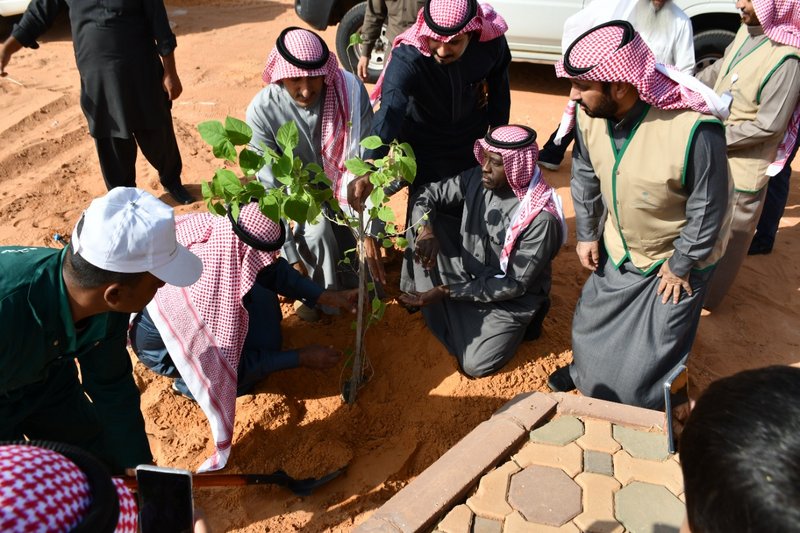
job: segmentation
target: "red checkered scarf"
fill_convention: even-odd
[[[494,9],[491,5],[485,3],[477,5],[476,15],[456,34],[448,36],[442,36],[429,27],[425,20],[424,14],[425,8],[420,9],[415,24],[396,37],[392,44],[392,49],[401,44],[406,44],[417,48],[423,56],[430,57],[432,53],[428,45],[428,38],[443,42],[447,42],[465,33],[476,32],[480,42],[490,41],[503,35],[508,29],[507,23]],[[428,0],[427,4],[431,17],[436,24],[445,28],[453,28],[459,26],[470,13],[470,2],[475,0]],[[370,97],[373,102],[380,98],[384,74],[388,66],[387,62]]]
[[[88,512],[92,501],[91,489],[87,475],[70,460],[57,452],[33,445],[7,445],[0,447],[0,531],[12,533],[25,533],[37,531],[58,532],[70,531],[77,527]],[[137,506],[134,496],[121,480],[113,479],[119,502],[119,516],[115,533],[136,533],[138,523]]]
[[[199,280],[189,287],[183,288],[167,285],[159,289],[148,310],[179,372],[209,420],[216,445],[216,453],[202,465],[200,471],[223,468],[229,455],[234,423],[238,364],[248,329],[249,316],[241,301],[252,288],[260,271],[277,260],[278,252],[258,251],[243,243],[235,234],[228,218],[204,213],[176,217],[176,239],[203,261],[203,272]],[[241,208],[239,223],[245,231],[262,241],[277,241],[281,228],[262,214],[254,202]]]
[[[800,48],[800,0],[753,0],[753,7],[765,33],[770,40],[781,44]],[[778,148],[776,159],[769,167],[767,171],[767,176],[774,176],[784,167],[798,139],[798,132],[800,128],[800,102],[798,102],[791,118],[784,136]]]
[[[627,28],[633,28],[626,21],[612,21],[600,25],[579,37],[568,49],[564,59],[560,60],[555,66],[558,77],[587,81],[629,83],[637,89],[640,99],[659,109],[674,110],[689,109],[705,114],[712,114],[722,119],[727,118],[729,103],[727,97],[718,96],[696,79],[668,66],[657,63],[654,55],[640,35],[634,31],[632,40],[622,46]],[[575,102],[571,101],[565,110],[556,140],[559,145],[563,135],[574,127],[575,117]],[[572,69],[585,69],[581,74],[571,75],[565,66],[567,59]]]
[[[484,165],[484,150],[500,154],[503,158],[503,165],[509,185],[520,201],[520,205],[516,211],[506,231],[500,258],[500,266],[503,274],[497,277],[504,277],[513,248],[522,231],[529,226],[542,210],[549,212],[560,221],[562,236],[562,245],[566,242],[567,230],[560,197],[550,185],[545,182],[537,165],[539,146],[534,142],[520,148],[499,148],[490,144],[486,139],[478,139],[474,145],[474,154],[480,165]],[[511,125],[494,128],[487,136],[496,141],[507,143],[521,143],[530,138],[533,132],[518,126]]]
[[[348,94],[344,77],[334,53],[329,53],[328,60],[321,68],[305,69],[291,63],[284,57],[276,46],[269,54],[262,75],[263,81],[268,84],[273,83],[289,78],[324,76],[324,82],[327,87],[321,120],[321,135],[323,168],[327,177],[331,180],[334,194],[341,205],[347,205],[346,184],[355,177],[346,170],[345,163],[347,156],[347,136],[342,133],[348,130],[348,123],[350,114]],[[283,44],[290,54],[301,61],[319,61],[323,56],[326,50],[319,35],[305,29],[291,28],[283,33]]]

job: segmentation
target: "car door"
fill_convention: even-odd
[[[580,10],[584,5],[584,0],[489,0],[485,2],[480,3],[489,3],[508,23],[509,31],[505,34],[515,60],[552,61],[561,54],[561,41],[564,22],[567,18]]]

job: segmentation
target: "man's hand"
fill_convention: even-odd
[[[657,291],[658,296],[663,294],[662,299],[662,304],[666,304],[671,298],[674,304],[678,304],[680,297],[682,287],[690,297],[694,293],[689,283],[690,272],[684,276],[680,277],[672,273],[670,269],[667,260],[662,265],[657,275],[660,279]]]
[[[348,185],[347,194],[348,203],[352,208],[358,212],[362,212],[365,208],[366,200],[371,193],[374,187],[369,180],[367,176],[360,176],[351,181]]]
[[[364,249],[365,257],[369,271],[374,281],[378,282],[382,285],[386,285],[386,277],[383,263],[381,259],[380,246],[376,238],[368,237],[364,241]]]
[[[309,276],[308,275],[307,269],[302,261],[298,260],[296,263],[292,264],[292,267],[300,274],[305,277]]]
[[[414,252],[414,257],[415,261],[421,264],[425,270],[429,270],[435,267],[437,263],[437,258],[440,247],[438,240],[429,225],[425,225],[417,237]]]
[[[358,296],[358,289],[352,289],[348,290],[336,291],[326,290],[318,297],[317,304],[330,307],[334,307],[347,310],[354,314],[357,310]]]
[[[579,241],[576,247],[576,251],[582,266],[594,272],[599,266],[600,253],[599,252],[599,241],[589,241],[583,242]]]
[[[406,306],[421,307],[436,303],[449,296],[449,288],[445,285],[440,285],[422,293],[415,292],[409,293],[402,293],[399,297],[400,302]]]
[[[163,87],[168,96],[168,99],[172,101],[178,98],[182,92],[183,88],[180,80],[177,74],[171,74],[165,71],[165,73],[162,81]]]
[[[299,349],[299,354],[300,366],[308,368],[323,369],[335,366],[341,358],[341,353],[330,346],[327,347],[316,344]]]
[[[369,58],[366,56],[360,56],[357,66],[357,72],[358,76],[362,81],[366,82],[368,79],[368,64]]]
[[[168,99],[172,101],[178,98],[182,92],[183,88],[177,72],[174,52],[162,57],[162,61],[164,69],[164,75],[162,81],[163,87],[168,96]]]
[[[9,36],[0,48],[0,77],[8,76],[5,68],[9,62],[12,55],[19,50],[22,46],[18,40],[12,36]]]

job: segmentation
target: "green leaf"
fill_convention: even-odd
[[[416,176],[417,170],[417,164],[415,159],[411,157],[404,156],[399,158],[399,163],[402,175],[404,179],[412,184]]]
[[[218,169],[215,174],[215,176],[223,190],[232,195],[238,195],[243,189],[239,179],[232,171],[224,169]]]
[[[382,139],[377,135],[373,135],[365,138],[359,144],[366,149],[373,150],[378,148],[384,146]]]
[[[382,246],[385,248],[391,248],[393,247],[393,243],[391,239],[385,238],[382,242]]]
[[[197,127],[202,139],[207,143],[213,147],[217,146],[228,140],[227,133],[222,124],[218,121],[213,120],[200,123]]]
[[[260,182],[256,180],[252,180],[246,183],[244,188],[246,193],[252,198],[261,199],[266,195],[266,191],[264,185]]]
[[[257,153],[248,149],[242,149],[239,155],[239,165],[245,175],[250,176],[254,174],[264,166],[265,162],[263,158]]]
[[[317,174],[322,173],[324,172],[323,168],[319,165],[315,163],[311,162],[311,163],[306,164],[305,169],[311,173]]]
[[[308,211],[306,216],[306,220],[310,223],[315,223],[318,216],[321,212],[320,208],[317,204],[312,202],[308,206]]]
[[[399,144],[398,147],[402,150],[405,155],[415,159],[415,154],[413,149],[410,144],[404,142]]]
[[[208,182],[203,182],[201,185],[201,191],[202,195],[205,200],[210,200],[214,195],[212,191],[211,184]]]
[[[285,153],[281,155],[273,165],[273,173],[277,178],[284,177],[291,177],[292,170],[294,162],[292,157]],[[284,181],[279,179],[280,183],[285,183]],[[285,184],[289,185],[291,182]]]
[[[235,163],[237,159],[237,155],[236,150],[234,146],[229,140],[225,139],[220,145],[213,146],[212,151],[215,157],[229,161]]]
[[[398,237],[395,239],[395,243],[399,248],[404,249],[408,246],[408,242],[406,238],[402,237]]]
[[[341,262],[339,263],[346,265],[350,265],[351,263],[351,261],[349,257],[345,257],[339,261]]]
[[[280,206],[276,198],[272,195],[268,195],[259,200],[259,208],[262,213],[271,220],[277,223],[280,219]]]
[[[382,207],[378,209],[378,218],[385,222],[392,222],[396,219],[393,211],[390,207],[386,206],[382,206]]]
[[[212,213],[213,213],[220,216],[224,216],[228,213],[225,207],[222,203],[216,202],[211,204],[211,209]]]
[[[347,46],[354,46],[363,43],[363,40],[360,33],[356,32],[349,36],[349,45]]]
[[[382,187],[378,187],[374,189],[370,195],[370,200],[374,206],[381,206],[385,198],[385,194]]]
[[[234,145],[238,146],[247,145],[250,141],[252,137],[252,130],[247,123],[239,119],[228,116],[225,121],[225,130],[227,133],[228,138]]]
[[[396,226],[392,223],[387,223],[385,227],[386,233],[392,235],[390,234],[394,234],[398,231],[397,230]]]
[[[373,312],[379,310],[383,303],[378,297],[374,297],[371,302],[371,305]]]
[[[306,222],[309,208],[308,204],[294,197],[290,197],[286,201],[283,207],[288,218],[297,222]]]
[[[297,127],[294,121],[289,121],[281,126],[278,131],[276,137],[276,141],[278,145],[284,153],[292,151],[298,146],[299,140],[299,135]]]
[[[238,221],[239,216],[240,212],[240,204],[238,201],[234,201],[230,204],[229,208],[233,219]]]
[[[372,166],[366,163],[362,160],[358,158],[354,158],[346,161],[345,163],[346,169],[356,176],[361,176],[372,172],[373,169]]]
[[[368,292],[371,292],[375,290],[375,283],[371,281],[367,283],[367,288]]]

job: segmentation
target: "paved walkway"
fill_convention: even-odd
[[[677,533],[685,514],[682,479],[678,457],[668,454],[662,413],[572,395],[533,393],[517,397],[480,425],[383,506],[355,531],[367,532],[508,533],[592,532]]]

